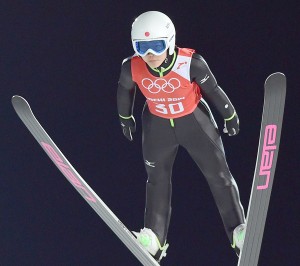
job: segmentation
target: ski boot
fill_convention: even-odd
[[[133,232],[133,233],[137,238],[137,239],[144,248],[160,263],[161,259],[167,255],[166,251],[169,245],[170,244],[165,243],[162,247],[156,235],[151,229],[147,228],[144,228],[139,231],[141,232]]]
[[[246,225],[245,224],[241,224],[235,228],[233,232],[233,242],[231,246],[235,251],[237,255],[238,257],[239,255],[241,250],[242,250],[244,242],[245,234]]]

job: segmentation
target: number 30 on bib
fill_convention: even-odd
[[[179,103],[165,104],[157,104],[155,110],[160,113],[167,115],[168,114],[175,114],[180,113],[184,111],[184,108],[182,102],[177,102]]]

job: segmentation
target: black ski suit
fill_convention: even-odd
[[[151,229],[157,236],[162,246],[166,241],[171,213],[171,203],[172,185],[171,180],[173,163],[179,146],[185,148],[206,178],[222,219],[228,238],[232,244],[232,233],[235,227],[245,222],[244,211],[240,201],[237,185],[228,167],[220,134],[211,112],[203,98],[207,99],[218,111],[224,119],[231,117],[235,112],[234,108],[227,96],[218,85],[215,78],[204,59],[199,55],[194,53],[191,61],[190,72],[190,82],[195,81],[201,88],[202,98],[197,107],[192,113],[172,120],[153,115],[145,103],[142,116],[143,134],[142,148],[145,165],[148,176],[146,187],[146,201],[144,226]],[[124,117],[131,117],[135,98],[136,83],[132,80],[131,65],[131,57],[123,61],[118,86],[117,97],[118,113]],[[160,66],[167,69],[172,60],[173,55],[167,55],[167,60]],[[147,66],[152,75],[159,77],[159,73]],[[164,77],[171,69],[163,73]]]

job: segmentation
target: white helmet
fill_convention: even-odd
[[[136,18],[132,25],[131,37],[132,41],[133,48],[136,53],[142,56],[150,52],[157,55],[162,54],[165,50],[169,49],[169,53],[171,56],[174,52],[175,46],[175,28],[170,18],[166,15],[158,11],[150,11],[143,13]],[[164,41],[164,47],[157,52],[150,47],[142,53],[139,50],[139,42],[148,42],[151,41]]]

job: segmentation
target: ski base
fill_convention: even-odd
[[[41,146],[46,153],[61,172],[66,178],[86,201],[119,238],[144,266],[158,266],[159,264],[142,246],[136,239],[134,236],[99,197],[85,181],[73,167],[49,136],[35,117],[27,101],[23,97],[15,95],[12,99],[12,103],[15,110],[18,115],[30,132]]]
[[[282,124],[284,110],[286,91],[286,79],[285,74],[278,72],[272,74],[266,79],[265,86],[265,91],[263,112],[261,126],[258,151],[256,164],[247,215],[247,224],[244,244],[239,259],[238,266],[257,266],[260,252],[263,235],[271,193],[279,149]]]

